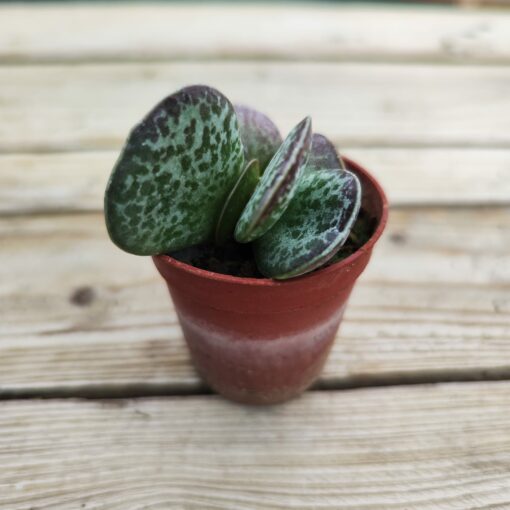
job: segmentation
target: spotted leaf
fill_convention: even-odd
[[[319,267],[333,257],[346,240],[359,212],[361,201],[361,186],[357,177],[352,172],[329,169],[306,172],[300,181],[295,196],[279,221],[263,236],[254,242],[254,252],[257,265],[262,274],[268,277],[283,279],[301,275]]]
[[[132,130],[112,172],[105,194],[105,218],[110,238],[121,248],[134,254],[149,255],[175,250],[212,239],[218,217],[226,197],[237,180],[243,165],[243,149],[236,114],[230,102],[217,90],[204,86],[191,86],[180,90],[162,101]]]
[[[253,159],[258,159],[262,173],[282,143],[282,138],[278,129],[271,119],[264,114],[244,105],[235,105],[235,110],[238,118],[242,141],[244,148],[245,161],[249,161]]]
[[[232,238],[238,220],[242,212],[258,183],[260,176],[260,168],[258,160],[252,159],[246,166],[234,187],[227,198],[221,213],[217,224],[215,237],[217,245],[223,245],[228,239]]]
[[[238,242],[249,242],[261,236],[275,224],[282,215],[292,199],[296,190],[298,182],[304,170],[308,157],[311,141],[311,119],[307,116],[292,130],[271,160],[247,205],[243,211],[235,230],[235,237]]]

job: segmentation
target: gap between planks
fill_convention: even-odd
[[[121,385],[102,384],[98,386],[86,385],[73,387],[67,386],[59,386],[36,389],[19,389],[13,390],[0,388],[0,401],[41,399],[48,400],[70,399],[74,398],[88,400],[156,398],[161,397],[191,397],[215,395],[214,391],[204,382],[197,381],[196,385],[181,385],[166,383],[157,383]],[[401,386],[417,386],[443,384],[452,384],[482,382],[499,382],[510,381],[510,365],[488,370],[483,368],[418,371],[406,374],[400,373],[394,373],[338,378],[334,380],[319,380],[310,387],[306,392],[319,392],[340,391]]]

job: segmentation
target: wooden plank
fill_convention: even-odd
[[[31,392],[92,393],[96,391],[113,394],[129,391],[195,391],[200,385],[190,364],[178,324],[165,287],[149,259],[125,254],[112,245],[107,238],[101,214],[0,218],[0,391],[7,393]],[[472,209],[415,209],[392,211],[388,230],[353,296],[337,341],[321,381],[322,385],[337,386],[385,380],[420,380],[429,376],[444,379],[462,373],[464,378],[510,373],[509,359],[510,353],[510,216],[508,208]]]
[[[510,0],[456,0],[456,3],[460,6],[467,8],[494,7],[506,7],[506,8],[510,7]]]
[[[510,181],[507,176],[510,165],[510,151],[505,149],[455,149],[357,148],[341,147],[342,153],[361,162],[379,178],[386,190],[392,206],[441,205],[456,206],[510,203]],[[0,214],[53,213],[102,210],[104,188],[110,171],[118,155],[117,151],[0,155]]]
[[[249,510],[266,509],[429,510],[447,508],[452,510],[501,509],[510,507],[510,478],[507,471],[510,460],[510,386],[508,382],[384,388],[341,392],[319,392],[278,407],[254,408],[234,405],[214,397],[169,398],[108,401],[9,401],[0,404],[0,461],[0,509],[23,510],[33,508],[133,510],[200,509]]]
[[[83,4],[61,5],[2,5],[0,11],[0,62],[74,62],[95,60],[112,61],[127,60],[226,59],[355,60],[388,61],[506,62],[510,61],[510,14],[503,11],[478,11],[436,7],[319,4],[251,5],[187,3],[183,5]]]
[[[208,83],[217,87],[234,101],[252,104],[271,115],[285,133],[307,113],[314,119],[314,130],[328,134],[338,146],[479,147],[509,148],[510,141],[510,67],[350,64],[294,63],[214,63],[135,64],[66,66],[18,66],[0,68],[0,152],[119,149],[131,126],[163,97],[182,86],[191,83]]]

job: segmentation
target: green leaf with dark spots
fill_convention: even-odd
[[[204,86],[191,86],[180,90],[162,101],[132,130],[112,172],[105,194],[105,218],[110,237],[122,250],[139,255],[153,255],[204,242],[213,238],[216,222],[226,197],[236,182],[243,167],[243,149],[236,115],[232,104],[217,90]]]
[[[284,279],[301,275],[318,268],[335,255],[347,238],[359,212],[361,201],[361,186],[357,177],[352,172],[329,169],[306,172],[300,181],[294,198],[281,218],[265,235],[255,241],[254,252],[257,265],[263,275],[278,279]]]
[[[241,135],[245,153],[245,161],[249,161],[253,159],[258,159],[262,173],[282,143],[282,138],[278,129],[271,119],[264,114],[247,106],[241,105],[235,105],[235,110],[238,118]]]
[[[291,131],[270,162],[240,218],[235,231],[235,237],[238,242],[250,242],[261,236],[271,228],[280,218],[291,201],[296,191],[299,180],[305,168],[311,144],[311,117],[306,117]]]
[[[215,237],[217,245],[223,245],[227,240],[232,238],[236,225],[241,214],[259,181],[260,175],[260,168],[258,160],[252,159],[246,166],[234,187],[227,198],[221,213],[217,224]]]

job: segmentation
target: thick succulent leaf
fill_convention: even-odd
[[[301,275],[321,266],[335,254],[346,240],[359,212],[361,201],[361,186],[357,177],[352,173],[335,169],[327,169],[315,172],[306,172],[300,181],[297,191],[291,203],[279,221],[262,237],[254,242],[255,259],[260,272],[268,277],[283,279]]]
[[[306,171],[314,171],[328,169],[333,169],[346,170],[343,162],[341,158],[338,154],[334,145],[324,135],[313,133],[310,155],[306,167]]]
[[[218,217],[226,197],[239,177],[243,164],[243,150],[236,115],[232,104],[217,90],[204,86],[191,86],[180,90],[162,101],[132,130],[113,170],[105,194],[105,218],[110,238],[121,248],[134,254],[149,255],[175,250],[212,239]]]
[[[258,159],[262,172],[263,172],[283,141],[279,130],[269,117],[262,113],[244,105],[235,105],[235,110],[238,118],[242,141],[244,148],[245,161],[249,161],[253,159]]]
[[[240,218],[235,231],[235,237],[238,242],[249,242],[261,236],[275,224],[285,211],[296,191],[297,185],[306,165],[311,143],[311,117],[306,117],[291,131],[270,162]]]
[[[228,239],[232,238],[237,223],[242,212],[259,181],[260,175],[260,166],[258,160],[254,159],[249,161],[234,187],[230,193],[221,212],[217,225],[215,239],[217,245],[223,245]]]

